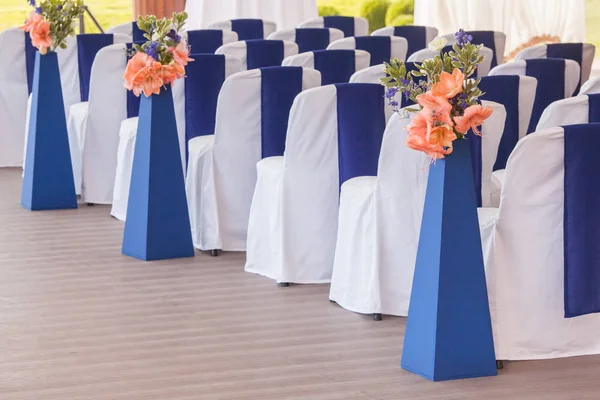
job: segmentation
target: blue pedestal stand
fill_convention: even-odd
[[[139,119],[130,188],[127,213],[122,250],[122,254],[146,261],[187,257],[194,257],[194,250],[192,240],[180,150],[175,117],[171,87],[161,89],[160,94],[141,98]]]
[[[42,56],[36,53],[28,137],[21,201],[22,207],[34,211],[38,210],[71,209],[78,208],[71,159],[57,55],[52,52]]]
[[[430,167],[429,177],[424,210],[402,358],[402,368],[433,381],[492,376],[497,374],[491,323],[477,211],[469,141],[456,139],[453,153]]]

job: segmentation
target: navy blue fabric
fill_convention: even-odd
[[[264,30],[263,21],[260,19],[235,19],[231,20],[232,30],[238,34],[238,39],[243,40],[264,39]]]
[[[391,58],[391,37],[387,36],[364,36],[362,37],[356,37],[355,40],[357,49],[366,51],[370,53],[371,57],[370,65],[372,66],[381,64],[385,62],[389,62]]]
[[[300,28],[295,30],[296,42],[299,48],[299,53],[301,53],[316,50],[326,49],[330,42],[330,32],[328,28]]]
[[[356,54],[354,50],[319,50],[313,52],[314,58],[314,68],[320,72],[322,77],[322,85],[341,83],[347,83],[356,71]]]
[[[491,66],[492,68],[498,65],[498,61],[496,55],[496,51],[495,38],[494,31],[471,31],[467,33],[473,37],[471,43],[476,44],[482,44],[486,47],[491,49],[493,53],[492,62]]]
[[[536,78],[538,82],[532,116],[530,122],[528,133],[534,132],[541,116],[546,107],[555,101],[564,99],[565,95],[565,59],[549,59],[534,59],[526,60],[526,75]]]
[[[246,40],[247,48],[247,70],[272,66],[280,66],[284,58],[284,42],[279,40]]]
[[[508,75],[504,76],[490,76],[481,78],[479,88],[485,93],[480,99],[496,102],[503,105],[506,110],[506,119],[504,129],[498,150],[498,154],[494,166],[494,170],[505,169],[508,158],[515,147],[519,139],[519,98],[520,78],[516,75]]]
[[[139,113],[140,101],[140,97],[135,96],[133,91],[127,90],[127,118],[137,117]],[[129,52],[132,48],[132,43],[127,43],[126,46],[128,51],[126,59],[126,62],[128,62],[130,57],[129,56]]]
[[[339,179],[340,188],[345,181],[358,176],[377,176],[379,156],[386,122],[384,110],[384,87],[377,84],[351,83],[353,84],[337,84],[337,111],[338,133]]]
[[[588,104],[589,108],[588,113],[588,123],[595,123],[600,122],[600,94],[588,94]]]
[[[135,42],[146,42],[147,40],[144,36],[145,32],[139,29],[138,25],[137,27],[137,22],[132,22],[132,41]]]
[[[415,71],[419,70],[416,67],[416,63],[414,62],[405,62],[405,64],[407,72]],[[403,97],[401,103],[403,108],[404,107],[410,106],[416,104],[410,99],[408,99]],[[413,81],[418,84],[419,83],[423,81],[426,83],[427,79],[424,75],[423,77],[413,77]]]
[[[261,150],[262,158],[277,156],[282,156],[285,149],[285,144],[288,125],[289,114],[295,98],[302,91],[303,67],[269,67],[261,69]]]
[[[427,48],[426,27],[422,26],[398,26],[394,28],[394,36],[404,37],[408,42],[408,48],[407,57],[408,57],[417,51]]]
[[[595,143],[600,135],[600,123],[564,126],[564,263],[564,297],[565,319],[592,313],[600,312],[600,248],[599,244],[600,237],[600,183],[595,175],[600,157],[600,147],[590,144]]]
[[[187,31],[188,37],[188,43],[191,47],[191,51],[195,54],[213,54],[217,49],[223,45],[223,30],[216,30],[208,29],[206,30],[195,30]]]
[[[468,141],[470,146],[471,154],[471,158],[473,173],[473,177],[475,189],[475,195],[476,199],[477,207],[482,207],[482,137],[475,134],[470,130],[467,135]],[[481,126],[479,126],[477,130],[481,131]]]
[[[580,67],[583,67],[583,43],[561,43],[557,44],[547,44],[547,58],[560,58],[572,60],[576,61]],[[578,93],[582,82],[582,74],[583,70],[581,70],[579,83],[574,93]]]
[[[30,33],[24,31],[25,41],[25,54],[26,68],[28,88],[28,93],[31,94],[33,87],[33,81],[35,62],[35,55],[37,50],[32,44],[31,40]]]
[[[90,79],[91,71],[94,59],[98,51],[104,47],[113,44],[113,34],[79,34],[77,38],[78,65],[81,101],[83,102],[88,101]]]
[[[186,160],[188,153],[188,141],[196,137],[214,134],[218,96],[226,76],[226,59],[225,55],[204,54],[192,54],[191,56],[195,61],[186,65],[185,94],[185,117],[186,127],[185,131],[186,145]]]
[[[355,22],[354,17],[340,16],[323,16],[324,22],[324,27],[329,28],[335,28],[340,30],[344,32],[344,36],[347,37],[355,36]]]

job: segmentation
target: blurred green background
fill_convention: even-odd
[[[350,15],[363,16],[369,19],[372,30],[387,25],[403,25],[412,23],[412,12],[414,0],[318,0],[320,13],[324,15]],[[132,20],[133,0],[85,0],[86,3],[104,29],[114,25]],[[25,20],[30,9],[26,0],[0,0],[0,30],[19,25]],[[600,48],[600,0],[586,0],[587,40]],[[87,16],[86,25],[89,32],[94,32],[93,25]],[[600,51],[596,54],[600,57]]]

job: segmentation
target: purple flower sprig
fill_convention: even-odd
[[[457,44],[460,46],[463,46],[469,43],[473,40],[473,37],[466,32],[461,28],[455,35],[457,40]]]
[[[144,50],[147,55],[151,57],[155,60],[158,60],[159,55],[158,52],[159,43],[157,42],[150,42],[146,47]]]
[[[36,0],[28,0],[28,4],[33,7],[37,6],[36,5]]]
[[[176,44],[179,44],[181,40],[181,36],[179,35],[175,29],[171,29],[167,35],[166,36],[173,40]]]

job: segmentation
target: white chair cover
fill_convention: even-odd
[[[318,17],[316,0],[221,0],[217,1],[213,0],[187,0],[185,8],[189,15],[187,26],[188,29],[196,29],[205,28],[211,23],[232,18],[262,18],[276,22],[280,29],[290,29],[294,28],[301,22],[311,18]]]
[[[479,77],[487,76],[491,70],[493,51],[487,47],[483,47],[480,51],[480,53],[484,58],[484,59],[477,69],[476,75]],[[407,61],[412,62],[421,62],[425,60],[430,59],[440,54],[441,53],[427,49],[423,49],[418,51],[414,53],[409,57]]]
[[[583,84],[579,93],[579,95],[584,95],[591,94],[600,93],[600,77],[592,77],[594,78],[590,78],[587,82]]]
[[[251,208],[248,235],[246,271],[266,276],[279,282],[300,283],[325,283],[330,281],[333,263],[337,226],[340,187],[339,183],[337,89],[334,84],[303,92],[296,99],[290,117],[284,157],[271,157],[260,161],[257,165],[258,177]]]
[[[385,78],[387,75],[385,72],[385,67],[382,65],[375,65],[370,67],[359,70],[350,77],[350,83],[381,83],[381,79]]]
[[[333,28],[298,28],[296,29],[281,30],[271,34],[268,38],[270,40],[281,40],[294,42],[298,44],[299,48],[299,53],[303,53],[309,51],[326,49],[329,44],[333,42],[344,38],[344,34],[341,30]]]
[[[597,334],[600,329],[600,317],[596,314],[565,320],[563,299],[564,287],[563,227],[564,181],[564,128],[550,128],[529,135],[520,141],[509,159],[506,171],[506,180],[499,209],[479,209],[479,216],[485,262],[488,293],[492,318],[497,359],[510,360],[542,359],[575,356],[600,353],[600,339]]]
[[[438,31],[435,27],[419,26],[399,26],[395,27],[385,27],[374,31],[371,35],[374,36],[397,36],[406,38],[408,42],[408,48],[407,57],[419,50],[427,48],[429,43],[438,36]]]
[[[552,47],[560,49],[562,47],[574,45],[570,43],[560,43],[551,45],[543,44],[527,48],[518,53],[515,57],[515,60],[522,60],[542,58],[548,58],[551,56],[562,58],[569,58],[552,54]],[[595,55],[595,47],[593,44],[585,43],[580,43],[581,47],[581,54],[577,57],[581,59],[581,83],[585,83],[589,80]],[[560,54],[560,50],[556,51],[556,53]],[[550,48],[550,56],[548,54]]]
[[[242,60],[242,66],[244,70],[264,67],[269,66],[276,66],[281,65],[282,61],[287,57],[298,54],[298,46],[296,43],[288,41],[270,41],[251,41],[254,42],[251,46],[260,46],[261,44],[270,45],[264,42],[280,42],[283,46],[283,58],[275,60],[272,62],[260,62],[260,60],[255,60],[255,62],[248,63],[252,56],[248,46],[248,42],[242,41],[235,42],[224,45],[217,50],[214,54],[224,54],[233,56]],[[279,61],[276,64],[275,61]]]
[[[491,49],[494,53],[496,63],[492,62],[492,67],[503,64],[506,45],[506,34],[500,31],[490,31],[482,30],[480,31],[472,31],[466,32],[474,38],[470,43],[478,44],[482,44],[486,47]],[[454,33],[453,33],[442,36],[448,40],[448,44],[451,45],[457,43],[457,39]],[[493,36],[493,40],[487,40],[489,35]]]
[[[109,204],[112,197],[112,191],[116,162],[117,135],[121,121],[127,118],[126,101],[126,92],[123,86],[123,74],[126,66],[125,43],[128,39],[127,35],[113,34],[113,44],[99,50],[94,59],[90,75],[88,101],[76,103],[70,107],[67,125],[71,157],[76,190],[77,194],[82,194],[82,184],[85,180],[87,190],[81,199],[90,203]],[[84,163],[86,179],[83,178]],[[87,150],[85,144],[87,136],[88,140]],[[112,50],[103,53],[108,47]]]
[[[137,21],[131,21],[133,22],[128,22],[117,25],[110,28],[106,30],[106,33],[120,34],[128,36],[127,42],[135,42],[146,41],[147,39],[143,37],[144,32],[140,30],[137,26]]]
[[[111,215],[117,219],[122,221],[126,220],[130,184],[133,162],[138,122],[138,118],[134,117],[123,121],[119,131],[119,139],[117,153],[117,163],[114,187],[113,191]],[[186,169],[185,160],[186,162],[186,112],[185,85],[187,81],[184,79],[178,79],[172,85],[175,112],[178,135],[180,142],[180,148],[182,160],[182,174]],[[242,70],[241,60],[232,56],[225,56],[225,76],[226,78]]]
[[[275,22],[258,19],[240,19],[236,20],[226,20],[209,24],[208,29],[219,29],[227,31],[233,31],[237,33],[239,40],[265,39],[277,30],[277,26]]]
[[[408,46],[408,42],[404,37],[390,36],[365,36],[363,37],[350,37],[339,40],[332,43],[327,48],[331,50],[336,49],[355,49],[367,51],[371,54],[371,65],[381,64],[395,58],[402,60],[406,60]]]
[[[299,24],[297,28],[334,28],[342,30],[346,37],[357,36],[366,36],[369,32],[369,23],[366,18],[358,17],[350,17],[330,16],[328,17],[320,17],[305,21]]]
[[[282,64],[284,66],[299,66],[301,67],[315,69],[321,72],[323,85],[349,82],[350,78],[355,72],[369,67],[370,61],[370,53],[360,50],[319,50],[312,52],[307,52],[292,56],[285,59]]]
[[[255,69],[232,75],[223,85],[218,99],[215,135],[200,137],[190,140],[189,147],[190,152],[186,185],[194,246],[202,250],[245,251],[249,212],[256,180],[256,171],[253,167],[261,160],[262,134],[262,69]],[[302,69],[302,90],[313,88],[321,85],[320,72],[309,69]]]
[[[342,186],[339,211],[339,224],[330,294],[329,298],[350,311],[367,314],[374,313],[407,316],[408,310],[429,170],[429,158],[422,153],[409,149],[404,144],[407,134],[404,128],[410,121],[407,115],[395,114],[388,124],[382,146],[377,177],[360,177],[349,180]],[[484,105],[494,107],[494,114],[483,124],[482,149],[482,183],[485,191],[491,173],[506,114],[502,105],[483,101]]]

